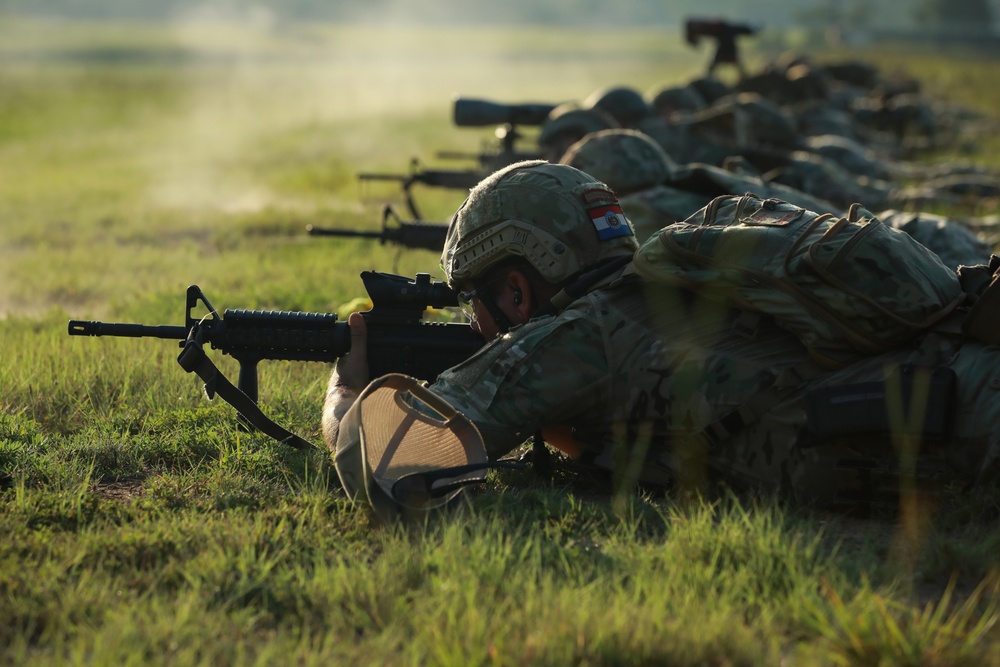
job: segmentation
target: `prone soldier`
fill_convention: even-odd
[[[638,481],[698,491],[710,480],[826,505],[865,503],[916,488],[899,482],[995,484],[1000,470],[1000,348],[927,325],[912,338],[816,372],[799,373],[813,358],[803,340],[764,317],[750,336],[745,334],[740,309],[704,301],[688,289],[657,282],[633,269],[638,245],[617,198],[607,185],[571,166],[526,161],[496,172],[477,186],[453,217],[441,260],[447,279],[471,313],[473,328],[489,342],[479,353],[440,375],[428,388],[437,407],[426,416],[392,424],[361,408],[369,381],[363,320],[351,316],[352,347],[331,375],[323,417],[324,438],[339,458],[356,444],[387,453],[403,448],[414,424],[429,456],[423,461],[410,456],[408,470],[434,469],[432,431],[444,431],[456,414],[472,423],[491,460],[506,455],[533,434],[597,470],[608,471],[609,490],[629,488]],[[754,211],[786,221],[810,214],[783,202],[756,202]],[[948,275],[940,318],[952,311],[963,295],[956,278]],[[914,259],[949,273],[934,256],[914,243]],[[401,502],[394,485],[387,487],[391,502]],[[887,421],[902,427],[879,433]],[[773,401],[756,400],[773,388]],[[901,436],[909,448],[897,452]]]

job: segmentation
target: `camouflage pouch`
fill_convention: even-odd
[[[635,271],[647,279],[685,287],[702,297],[772,316],[777,324],[798,336],[816,363],[825,368],[839,368],[863,356],[881,353],[907,342],[948,315],[965,298],[955,271],[945,266],[937,256],[904,233],[890,228],[856,203],[845,218],[815,213],[787,202],[748,195],[718,197],[684,222],[666,226],[642,245],[635,258]]]

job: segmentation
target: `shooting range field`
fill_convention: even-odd
[[[197,283],[215,307],[341,313],[363,293],[362,270],[441,276],[437,253],[379,245],[375,240],[309,237],[306,225],[378,230],[386,201],[402,208],[396,183],[358,183],[358,171],[408,172],[415,156],[424,167],[461,168],[464,164],[435,158],[436,150],[478,151],[493,138],[493,128],[457,128],[450,121],[454,94],[508,103],[580,101],[599,88],[623,84],[640,90],[687,81],[701,73],[707,54],[660,30],[447,29],[283,24],[102,24],[4,21],[0,60],[0,662],[6,664],[343,664],[1000,665],[1000,491],[946,494],[936,503],[867,518],[845,517],[774,504],[598,496],[572,473],[550,485],[520,471],[495,474],[461,511],[423,527],[373,528],[369,514],[346,501],[328,456],[301,452],[239,429],[231,406],[205,400],[200,379],[180,369],[174,340],[69,337],[67,319],[183,325],[186,287]],[[968,52],[945,54],[868,47],[864,52],[815,52],[816,59],[859,58],[918,77],[928,94],[989,115],[1000,109],[1000,59]],[[317,444],[329,364],[265,361],[260,366],[260,403],[275,420]],[[417,186],[413,189],[429,221],[445,222],[463,198],[461,192]],[[936,156],[1000,169],[1000,135]],[[749,69],[762,65],[779,39],[773,36],[744,48]],[[235,378],[236,362],[209,351],[223,371]]]

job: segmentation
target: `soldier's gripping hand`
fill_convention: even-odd
[[[367,324],[361,313],[355,312],[350,314],[348,321],[351,337],[351,345],[350,352],[339,359],[329,381],[323,410],[322,427],[323,435],[329,449],[334,450],[340,423],[343,417],[370,380],[367,356]]]
[[[347,386],[359,394],[370,381],[367,351],[367,322],[359,312],[350,313],[348,320],[351,337],[351,345],[350,352],[339,359],[334,370],[333,377],[337,379],[339,385]]]

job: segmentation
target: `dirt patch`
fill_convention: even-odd
[[[140,497],[146,493],[144,486],[145,476],[141,477],[137,476],[131,478],[121,479],[110,482],[100,482],[93,487],[93,492],[102,499],[107,500],[112,500],[124,503],[129,503]]]

